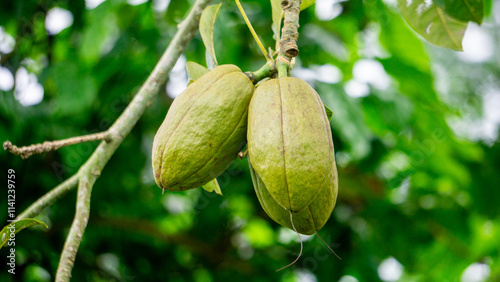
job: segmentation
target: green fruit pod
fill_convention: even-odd
[[[238,152],[245,146],[248,111],[248,106],[254,90],[254,86],[250,80],[236,65],[221,65],[201,77],[185,89],[173,102],[167,114],[154,139],[152,153],[152,159],[155,181],[159,187],[171,191],[183,191],[199,187],[220,175],[231,163],[237,156]]]
[[[337,181],[332,182],[326,187],[324,187],[311,203],[303,211],[293,214],[293,227],[290,218],[290,212],[286,210],[277,203],[269,193],[265,185],[262,180],[252,167],[251,162],[249,157],[249,166],[254,188],[261,206],[269,217],[279,224],[292,230],[294,230],[294,226],[297,232],[306,235],[310,235],[321,229],[327,222],[332,212],[336,202],[337,194]],[[334,174],[337,175],[336,167],[333,165]]]
[[[308,208],[318,195],[324,190],[333,189],[333,194],[337,195],[337,176],[334,157],[334,150],[330,126],[322,101],[314,89],[302,80],[290,77],[276,79],[271,79],[261,84],[255,91],[249,107],[248,126],[247,138],[248,142],[249,157],[256,173],[261,179],[270,195],[278,205],[287,211],[299,213]]]

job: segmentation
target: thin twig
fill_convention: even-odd
[[[73,189],[78,184],[79,174],[75,174],[54,188],[36,201],[32,204],[23,212],[16,218],[17,220],[25,218],[29,218],[37,216],[42,210],[51,205],[57,200]]]
[[[95,178],[90,179],[86,174],[80,178],[79,184],[75,216],[64,245],[63,251],[61,255],[55,281],[69,281],[71,277],[71,271],[73,267],[78,249],[83,237],[84,232],[88,222],[90,210],[90,203],[91,193],[93,185],[90,181]]]
[[[79,172],[54,188],[31,205],[22,213],[16,219],[28,218],[37,216],[42,210],[51,205],[57,200],[76,187],[77,182],[78,184]],[[91,157],[95,157],[91,163],[89,158],[86,164],[90,163],[94,164],[97,162],[102,165],[98,170],[94,170],[94,174],[98,176],[109,159],[101,159],[99,163],[96,159],[102,157],[104,153],[108,152],[110,158],[123,139],[130,131],[137,121],[136,119],[127,129],[121,132],[120,131],[124,123],[122,121],[120,127],[115,126],[116,122],[108,131],[111,137],[111,131],[115,131],[120,132],[121,140],[116,142],[113,147],[102,145],[105,143],[101,143]],[[183,49],[189,40],[181,42],[178,37],[174,45],[175,37],[171,44],[173,47],[167,49],[169,56],[165,57],[171,57],[167,63],[163,58],[158,64],[162,64],[166,69],[162,72],[157,72],[156,77],[160,79],[150,84],[160,85],[166,82],[167,78],[165,74],[162,82],[161,76],[166,73],[169,73]],[[137,95],[141,94],[141,98],[134,99],[140,102],[132,102],[128,106],[133,107],[138,120],[148,105],[153,99],[157,93],[150,92],[151,96],[146,96],[142,89]],[[178,35],[197,27],[199,17],[203,8],[207,6],[210,0],[205,0],[197,6],[195,16],[188,17],[185,22],[189,22],[188,19],[194,20],[197,22],[192,22],[187,28],[179,30]],[[182,47],[176,54],[176,48]],[[191,38],[195,35],[191,32]]]
[[[20,155],[24,160],[32,155],[57,150],[62,147],[87,142],[99,140],[111,141],[111,135],[106,131],[93,134],[86,135],[73,137],[67,139],[52,141],[45,141],[44,143],[31,145],[29,146],[18,147],[14,145],[8,140],[3,143],[4,150],[6,150],[15,155]]]

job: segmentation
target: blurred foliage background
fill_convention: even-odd
[[[300,250],[296,234],[272,222],[262,210],[254,193],[246,160],[237,160],[219,179],[224,197],[198,189],[182,193],[162,193],[153,180],[150,155],[153,137],[174,97],[187,86],[186,60],[205,64],[205,49],[199,35],[191,42],[171,74],[169,82],[107,165],[94,187],[90,220],[72,272],[74,281],[243,281],[471,281],[500,281],[500,145],[499,141],[500,103],[500,2],[487,3],[485,20],[481,27],[471,23],[464,39],[464,53],[432,46],[422,41],[401,18],[394,1],[368,0],[335,1],[323,0],[302,12],[300,18],[299,56],[292,74],[312,84],[333,113],[332,125],[340,182],[338,202],[330,220],[319,233],[343,259],[336,259],[317,238],[305,236],[304,254],[294,266],[279,272],[274,271],[293,260]],[[120,114],[149,74],[176,31],[177,26],[194,1],[178,0],[80,1],[23,0],[2,2],[0,10],[0,137],[17,145],[27,145],[106,130]],[[51,228],[33,227],[16,235],[16,276],[1,271],[0,280],[46,281],[53,280],[64,241],[74,215],[76,192],[72,191],[38,216]],[[2,176],[10,167],[16,171],[16,208],[18,214],[38,198],[76,172],[98,144],[89,142],[26,159],[0,152]],[[223,5],[215,25],[215,49],[220,64],[235,63],[244,70],[255,70],[266,63],[232,0]],[[274,47],[270,1],[242,1],[245,10],[265,45]],[[6,224],[6,189],[2,189],[0,220]],[[1,249],[2,262],[6,262],[7,249]]]

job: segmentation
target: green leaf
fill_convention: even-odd
[[[222,195],[222,193],[219,185],[216,178],[214,178],[214,179],[210,181],[201,187],[206,190],[206,191],[211,192],[215,191],[217,194]]]
[[[315,0],[302,0],[301,4],[300,5],[300,9],[301,11],[309,7],[315,3]]]
[[[448,15],[458,20],[467,22],[468,21],[472,21],[481,24],[484,16],[484,0],[436,0],[435,2],[437,6],[444,9],[444,12]]]
[[[272,9],[272,23],[273,21],[272,29],[274,34],[273,38],[276,40],[276,44],[279,44],[278,43],[280,39],[280,33],[282,17],[282,9],[280,4],[281,0],[270,0]],[[277,50],[277,46],[276,45],[276,48]]]
[[[31,218],[26,218],[28,219],[22,219],[7,225],[0,232],[0,240],[1,238],[0,248],[2,248],[9,239],[11,235],[9,235],[13,232],[10,230],[15,229],[13,234],[16,234],[22,230],[29,227],[36,225],[42,225],[48,228],[48,227],[45,223],[35,219]],[[9,227],[13,225],[14,227],[12,228]]]
[[[390,19],[384,27],[384,32],[380,32],[380,41],[385,49],[392,54],[392,56],[403,62],[407,65],[412,66],[421,71],[430,71],[430,60],[424,48],[423,43],[411,29],[405,23],[403,19],[395,14],[390,14]]]
[[[186,69],[188,73],[190,83],[195,81],[199,78],[205,74],[209,72],[209,70],[205,67],[197,63],[193,62],[187,62],[186,65]]]
[[[407,22],[415,31],[429,42],[437,46],[448,48],[459,51],[463,50],[462,41],[465,31],[467,27],[467,23],[462,22],[452,18],[444,13],[443,9],[437,6],[432,2],[427,2],[424,0],[415,0],[411,2],[404,0],[398,0],[399,7],[403,16]]]
[[[333,115],[333,113],[331,109],[329,109],[325,104],[324,106],[328,120],[330,121]]]
[[[202,39],[207,50],[217,64],[217,60],[215,54],[213,40],[213,27],[217,18],[220,8],[222,4],[218,5],[213,5],[206,8],[202,13],[200,20],[200,24],[199,26]]]

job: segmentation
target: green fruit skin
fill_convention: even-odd
[[[248,110],[248,106],[254,90],[254,86],[250,80],[236,65],[221,65],[201,77],[185,89],[173,102],[165,118],[154,139],[152,153],[153,168],[156,182],[159,187],[172,191],[182,191],[200,187],[221,174],[231,163],[246,143],[246,133]]]
[[[337,181],[332,181],[328,186],[323,188],[309,206],[300,212],[292,214],[294,226],[298,233],[309,235],[313,234],[324,226],[328,220],[332,212],[336,202],[338,187]],[[268,215],[272,219],[279,224],[292,230],[293,230],[290,219],[290,212],[286,210],[277,203],[269,193],[265,185],[262,180],[252,167],[251,161],[249,157],[249,166],[255,191],[259,201],[264,210]],[[331,167],[335,176],[337,175],[336,165]]]
[[[249,155],[253,167],[262,180],[273,199],[284,209],[295,213],[299,213],[308,207],[322,190],[337,181],[337,175],[331,166],[335,166],[334,151],[330,125],[322,102],[315,90],[302,80],[295,78],[287,77],[278,79],[271,79],[260,85],[255,91],[249,107],[247,136]]]

